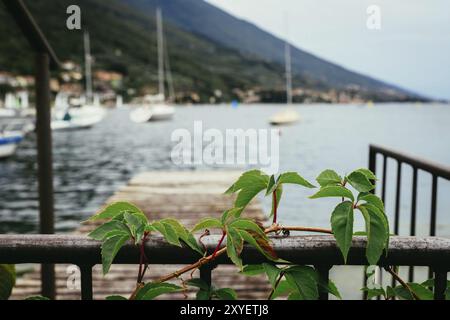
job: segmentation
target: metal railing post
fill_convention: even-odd
[[[80,267],[79,265],[81,276],[81,299],[84,300],[93,300],[93,293],[92,272],[92,266],[90,265],[81,265]]]
[[[320,282],[321,280],[323,282],[323,286],[319,286],[319,300],[329,300],[329,292],[327,288],[329,284],[329,271],[331,270],[332,266],[325,266],[319,265],[321,266],[315,266],[315,268],[319,274],[320,278]]]
[[[54,234],[54,209],[53,186],[52,149],[52,140],[50,120],[51,119],[50,100],[50,73],[49,68],[50,60],[48,54],[44,53],[37,53],[36,58],[36,113],[37,148],[38,170],[39,206],[39,232],[42,234]],[[41,269],[42,289],[42,295],[54,300],[56,294],[55,289],[55,274],[53,265],[42,265]]]

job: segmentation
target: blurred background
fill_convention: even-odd
[[[193,129],[193,121],[203,121],[205,127],[223,130],[237,128],[271,129],[276,125],[280,135],[280,171],[296,170],[312,181],[323,169],[332,168],[344,174],[360,167],[367,167],[369,144],[376,143],[414,154],[446,165],[450,164],[450,5],[446,0],[427,1],[293,0],[109,0],[26,0],[25,2],[62,62],[60,70],[52,72],[51,83],[57,232],[71,231],[95,211],[120,187],[137,173],[152,170],[209,170],[222,168],[196,165],[181,168],[173,164],[170,156],[173,146],[170,133],[179,128]],[[13,20],[0,3],[0,217],[0,233],[37,233],[38,201],[36,174],[36,137],[34,133],[34,56]],[[287,192],[281,207],[283,223],[328,227],[333,202],[306,200],[308,192],[294,188]],[[420,173],[417,235],[428,233],[431,176]],[[450,237],[450,198],[445,196],[450,190],[449,183],[439,187],[438,235]],[[69,30],[67,22],[77,11],[66,12],[71,5],[79,6],[81,27]],[[401,211],[404,216],[410,212],[410,194],[404,191]],[[394,192],[388,192],[386,203],[388,213],[394,206]],[[411,171],[405,170],[404,188],[410,188]],[[263,199],[264,208],[269,211],[270,203]],[[410,229],[407,221],[401,227],[403,231]],[[393,181],[396,177],[393,171],[387,178]]]

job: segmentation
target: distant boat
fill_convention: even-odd
[[[286,75],[286,81],[287,103],[287,108],[271,117],[269,121],[271,125],[278,126],[286,125],[290,125],[296,123],[300,120],[300,115],[294,109],[292,105],[293,104],[292,83],[292,74],[291,51],[290,45],[286,40],[285,45],[285,53]]]
[[[275,115],[270,119],[270,124],[277,126],[293,124],[299,121],[300,117],[298,113],[295,110],[287,109],[283,111],[282,111]]]
[[[165,84],[166,76],[169,86],[170,100],[173,100],[174,96],[173,82],[170,67],[167,50],[165,50],[165,46],[163,28],[163,20],[161,10],[159,7],[157,10],[157,26],[158,66],[159,94],[154,96],[146,96],[143,100],[142,104],[135,110],[130,113],[130,119],[137,123],[143,123],[147,122],[168,120],[172,119],[175,113],[175,108],[167,103],[165,95]]]
[[[88,129],[92,127],[102,121],[105,115],[105,110],[100,107],[88,106],[84,106],[79,108],[69,108],[65,110],[59,110],[54,112],[53,119],[51,122],[51,126],[52,130],[57,131],[68,131]]]
[[[52,131],[68,131],[88,129],[102,121],[106,114],[105,109],[101,106],[99,96],[97,95],[93,95],[92,84],[92,70],[91,66],[92,60],[90,49],[90,40],[89,33],[86,31],[84,35],[85,63],[86,91],[86,96],[79,99],[79,103],[78,106],[72,106],[69,102],[69,96],[63,93],[59,93],[56,98],[55,107],[51,124]]]
[[[14,155],[19,144],[23,139],[23,135],[17,132],[11,132],[3,131],[5,132],[0,132],[0,159],[3,159],[11,156]]]

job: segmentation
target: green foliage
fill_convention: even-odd
[[[250,219],[242,218],[243,211],[258,194],[264,191],[266,196],[273,195],[272,214],[279,205],[285,183],[310,188],[315,187],[297,173],[290,172],[275,176],[269,176],[258,170],[253,170],[243,174],[225,193],[237,195],[234,207],[224,212],[220,218],[207,217],[201,220],[189,231],[175,219],[165,219],[150,222],[142,211],[132,204],[121,202],[110,205],[94,216],[91,220],[107,220],[88,236],[102,242],[102,253],[103,273],[107,273],[121,247],[131,240],[137,245],[143,246],[150,235],[159,234],[170,244],[179,247],[186,246],[203,256],[206,255],[193,234],[208,229],[216,229],[222,231],[223,237],[212,256],[206,257],[207,261],[212,261],[222,245],[222,241],[226,240],[226,252],[230,260],[247,276],[266,275],[272,287],[271,299],[286,297],[290,300],[317,300],[321,291],[325,291],[341,299],[341,295],[333,282],[321,279],[318,272],[312,267],[292,265],[288,262],[279,259],[266,233],[273,232],[273,228],[265,230],[263,226]],[[332,170],[325,170],[316,179],[321,188],[310,198],[338,198],[341,202],[334,208],[330,220],[333,234],[346,262],[354,234],[354,211],[360,212],[365,222],[365,232],[355,234],[367,237],[366,257],[369,265],[377,265],[383,252],[387,252],[389,241],[389,225],[383,202],[375,195],[370,193],[374,188],[375,175],[366,169],[358,169],[343,178]],[[186,285],[198,288],[197,300],[219,299],[224,300],[233,300],[238,297],[233,290],[227,288],[219,289],[209,286],[200,279],[193,279],[184,283],[182,287],[167,282],[143,284],[135,296],[137,300],[152,300],[164,294],[183,291]],[[388,299],[394,297],[408,299],[412,295],[404,288],[400,286],[393,288],[364,289],[370,297],[383,296]],[[270,262],[259,265],[244,265],[241,256],[245,244],[253,246]],[[430,298],[430,284],[409,284],[412,290],[419,296],[425,299]],[[123,297],[113,296],[109,300],[123,300]],[[147,266],[138,278],[141,282]],[[141,263],[146,254],[141,249]],[[281,269],[275,264],[288,264]],[[357,191],[356,197],[351,190]],[[275,229],[280,227],[274,223]]]
[[[361,290],[367,292],[367,299],[372,299],[378,297],[382,297],[387,300],[394,299],[394,298],[402,300],[415,300],[415,298],[408,289],[401,285],[394,287],[388,286],[385,288],[377,287],[379,288],[364,288]],[[427,281],[421,284],[415,283],[407,283],[407,285],[412,292],[421,300],[434,300],[434,295],[427,285],[430,281]]]
[[[342,183],[342,177],[338,175],[335,171],[331,170],[325,170],[318,176],[316,180],[322,188],[325,187],[332,186],[336,186]]]
[[[245,173],[239,178],[237,182],[230,187],[225,193],[228,194],[238,193],[237,198],[235,202],[235,208],[240,208],[245,209],[245,208],[257,194],[266,189],[268,185],[270,180],[269,176],[258,170],[254,170]]]
[[[341,298],[340,294],[333,282],[325,283],[324,282],[314,268],[305,266],[289,266],[282,268],[280,268],[274,264],[264,263],[260,265],[251,265],[245,266],[242,273],[249,276],[253,276],[262,274],[266,274],[273,291],[270,297],[272,299],[276,299],[283,296],[288,296],[290,300],[317,300],[319,289],[324,290],[334,295],[339,298]]]
[[[326,186],[322,188],[315,194],[309,198],[313,199],[326,198],[331,197],[346,198],[351,200],[354,201],[354,197],[351,191],[346,188],[342,186]]]
[[[15,284],[16,278],[15,266],[13,265],[0,264],[0,300],[7,300],[10,296],[12,292],[12,290]]]
[[[224,288],[220,289],[213,287],[215,286],[210,287],[207,283],[200,279],[191,279],[186,282],[186,285],[200,289],[199,290],[196,295],[197,300],[221,300],[228,301],[237,300],[237,294],[234,290],[229,288]]]
[[[109,301],[119,301],[128,300],[128,299],[122,296],[114,295],[112,296],[110,296],[106,297],[106,300]]]
[[[358,192],[368,192],[374,189],[374,185],[371,182],[367,177],[366,175],[358,171],[354,171],[354,172],[347,176],[346,179],[351,186],[355,188]]]
[[[353,230],[354,218],[354,209],[358,209],[361,213],[365,221],[366,229],[364,233],[358,233],[358,235],[365,235],[367,239],[366,256],[369,264],[373,265],[377,264],[384,251],[387,251],[389,243],[389,223],[385,213],[384,205],[381,199],[375,195],[370,193],[376,186],[372,182],[377,180],[375,176],[370,170],[364,169],[358,169],[349,174],[343,179],[335,172],[331,170],[327,170],[323,172],[318,176],[317,180],[321,187],[319,191],[310,198],[315,199],[332,197],[343,198],[342,203],[336,206],[331,217],[331,222],[332,230],[345,261],[347,261],[348,252],[349,252],[354,234]],[[357,202],[351,190],[346,187],[349,183],[358,193]]]
[[[353,225],[354,221],[353,204],[352,202],[347,201],[338,205],[335,209],[332,214],[331,220],[332,230],[335,237],[338,245],[343,255],[345,261],[347,261],[347,257],[349,250],[351,246],[353,235]]]
[[[49,301],[50,299],[46,297],[42,296],[32,296],[27,298],[24,300],[37,301]]]
[[[273,216],[280,203],[283,191],[283,184],[292,184],[302,186],[308,188],[314,188],[316,187],[302,177],[297,173],[293,172],[287,172],[280,175],[276,179],[275,175],[269,176],[259,170],[253,170],[243,174],[226,192],[226,194],[231,194],[238,193],[235,203],[235,208],[241,208],[242,210],[262,191],[266,190],[266,196],[271,195],[275,195],[277,200],[273,202],[270,216]],[[275,219],[273,223],[277,223]]]
[[[136,296],[136,300],[153,300],[161,295],[170,293],[179,292],[183,290],[183,288],[173,284],[169,283],[149,283],[139,290]]]

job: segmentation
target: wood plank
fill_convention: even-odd
[[[242,173],[235,171],[179,171],[161,172],[143,172],[131,179],[127,185],[121,188],[111,197],[107,200],[106,204],[118,201],[130,201],[139,206],[151,220],[171,217],[179,220],[188,227],[192,227],[199,219],[209,216],[219,217],[223,211],[233,206],[234,197],[223,194]],[[113,265],[109,274],[104,277],[101,271],[101,266],[95,266],[93,270],[94,299],[103,299],[109,295],[121,295],[128,296],[135,286],[138,265]],[[235,289],[241,299],[266,299],[270,289],[264,277],[244,277],[238,274],[235,266],[219,266],[213,273],[213,283],[219,287],[229,287]],[[57,265],[56,269],[57,289],[57,298],[67,300],[80,299],[80,290],[68,280],[69,276],[68,269],[69,265]],[[13,299],[22,299],[28,296],[40,294],[40,276],[37,266],[34,271],[25,275],[17,280],[17,285],[13,292]],[[151,281],[159,277],[177,270],[182,266],[167,265],[161,266],[150,266],[146,281]],[[259,201],[254,201],[245,212],[246,216],[262,222],[266,219]],[[74,233],[79,234],[87,234],[99,224],[93,223],[82,224]],[[163,297],[168,299],[186,299],[185,295],[179,293]],[[188,298],[194,298],[194,292],[187,292]],[[182,280],[188,280],[191,275],[184,275]],[[174,283],[180,284],[180,279]]]

